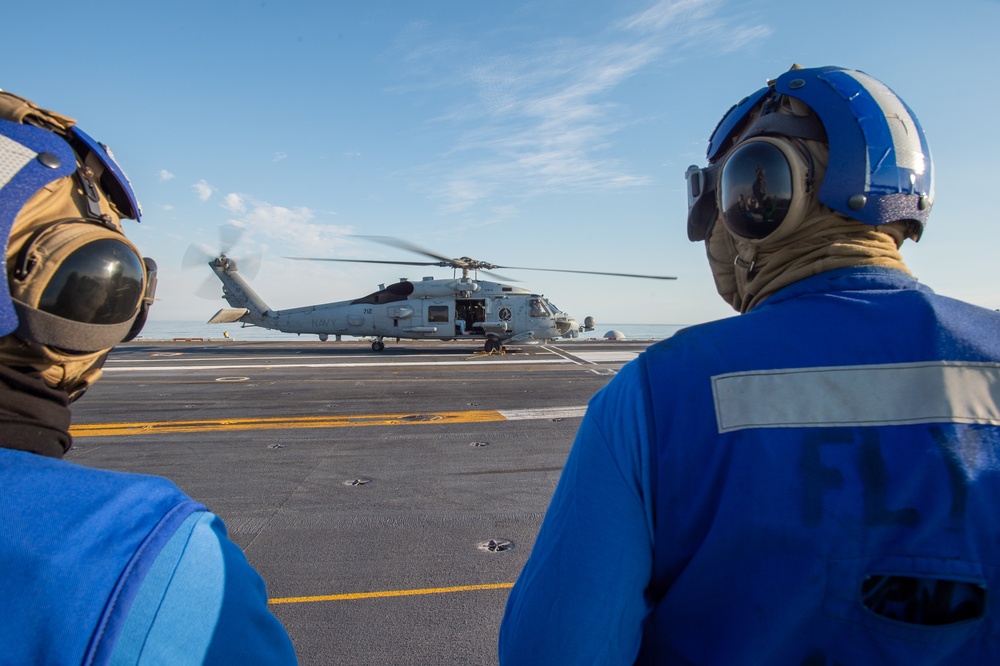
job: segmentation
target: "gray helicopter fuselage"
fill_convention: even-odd
[[[223,296],[232,307],[245,309],[245,313],[234,321],[295,334],[315,334],[324,340],[331,336],[375,337],[440,340],[490,338],[500,341],[539,342],[578,335],[581,325],[571,317],[560,311],[541,295],[513,285],[467,278],[455,279],[425,278],[419,281],[402,280],[360,298],[282,310],[271,310],[238,274],[235,263],[222,255],[208,264],[223,283]]]

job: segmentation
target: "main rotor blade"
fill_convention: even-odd
[[[505,282],[521,282],[519,280],[490,271],[483,269],[469,269],[474,271],[478,274],[483,274]]]
[[[448,267],[455,265],[455,259],[443,256],[409,242],[391,237],[381,236],[357,235],[356,237],[405,250],[426,256],[442,262],[447,262]]]
[[[663,280],[676,280],[676,276],[664,276],[615,272],[592,271],[508,266],[494,266],[497,268],[515,270],[525,270],[610,276]],[[445,262],[423,262],[401,261],[367,260],[331,258],[319,257],[286,257],[286,259],[305,261],[341,262],[356,263],[365,263],[399,265],[426,266],[453,267],[453,263],[449,261]],[[486,274],[505,281],[517,282],[517,280],[483,269],[469,269]]]
[[[286,259],[308,261],[344,262],[355,263],[365,263],[399,265],[424,266],[434,266],[448,268],[462,268],[450,261],[446,262],[424,262],[402,261],[368,260],[328,258],[294,257],[286,257]],[[472,270],[476,272],[491,276],[497,279],[508,282],[518,282],[519,280],[505,276],[486,270],[473,268]]]
[[[488,269],[533,270],[537,271],[570,273],[663,280],[676,280],[675,276],[665,276],[627,273],[578,270],[520,267],[495,265],[466,257],[462,258],[447,258],[410,242],[391,237],[379,236],[357,235],[356,237],[416,253],[439,260],[441,264],[425,264],[455,267],[479,271],[503,280],[517,281],[498,274],[492,273]],[[410,262],[384,262],[406,264]]]
[[[664,276],[613,272],[591,271],[580,270],[556,269],[506,266],[496,266],[496,268],[516,270],[527,270],[551,272],[571,273],[610,276],[627,277],[645,279],[668,280],[673,280],[678,279],[674,276]]]
[[[425,262],[403,261],[367,260],[314,257],[293,257],[285,256],[286,259],[306,261],[344,262],[355,263],[368,263],[398,265],[427,266],[432,266],[451,267],[451,262],[442,266],[442,262]]]

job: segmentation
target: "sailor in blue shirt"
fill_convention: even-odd
[[[938,295],[911,276],[898,251],[905,239],[920,240],[933,202],[933,170],[925,136],[914,114],[887,86],[862,72],[834,67],[794,68],[732,107],[711,135],[707,168],[689,168],[689,239],[704,242],[719,292],[742,316],[691,327],[648,349],[592,400],[528,561],[509,597],[499,639],[501,663],[876,664],[1000,663],[1000,379],[1000,314]]]
[[[85,468],[60,459],[71,444],[69,404],[99,378],[106,355],[115,344],[139,334],[154,296],[157,267],[124,236],[122,219],[139,219],[141,211],[127,179],[106,148],[79,129],[73,119],[38,107],[24,98],[0,91],[0,225],[7,275],[0,288],[0,628],[0,664],[294,664],[294,649],[283,627],[268,610],[264,583],[226,533],[221,520],[166,479]]]

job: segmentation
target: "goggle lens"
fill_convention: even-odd
[[[793,196],[792,171],[787,158],[777,146],[767,142],[755,141],[745,144],[734,151],[723,164],[718,187],[720,205],[723,218],[732,232],[745,238],[761,239],[775,231],[785,218],[789,210]]]
[[[135,314],[144,295],[142,260],[130,247],[116,240],[104,239],[86,244],[70,254],[57,269],[40,297],[38,309],[60,317],[88,324],[117,324],[129,321]]]

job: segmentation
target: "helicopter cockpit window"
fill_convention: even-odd
[[[404,300],[413,293],[414,289],[413,283],[406,281],[402,281],[390,285],[386,288],[363,297],[353,300],[351,304],[380,304],[396,302]]]
[[[552,312],[553,314],[557,314],[562,312],[561,310],[550,301],[546,299],[546,303],[548,307]]]
[[[536,318],[550,316],[550,315],[542,298],[531,298],[529,301],[529,315]]]
[[[449,307],[446,305],[428,305],[427,318],[429,323],[447,323],[449,320]]]

